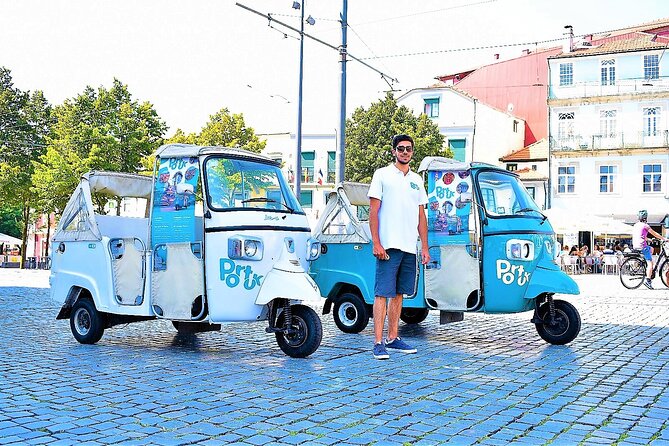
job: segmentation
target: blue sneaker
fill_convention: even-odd
[[[652,290],[653,288],[652,283],[650,279],[646,278],[643,283],[647,288]]]
[[[403,353],[417,353],[417,349],[413,348],[399,337],[397,337],[391,342],[385,341],[386,348]]]
[[[373,355],[375,359],[383,360],[384,359],[389,359],[389,355],[383,343],[378,343],[374,345],[373,350]]]

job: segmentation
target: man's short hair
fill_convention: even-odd
[[[411,136],[410,136],[406,134],[398,134],[393,137],[392,144],[392,148],[395,149],[399,143],[404,141],[408,141],[411,143],[412,147],[414,146],[414,142]]]

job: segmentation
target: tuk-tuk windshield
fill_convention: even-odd
[[[208,206],[213,210],[223,210],[256,209],[266,211],[280,211],[294,213],[304,213],[287,183],[279,167],[275,165],[256,161],[233,158],[215,157],[210,157],[206,161],[204,166]]]
[[[488,216],[497,217],[524,215],[542,216],[539,208],[520,180],[516,176],[497,171],[483,171],[477,176],[477,180],[482,197],[483,205]]]

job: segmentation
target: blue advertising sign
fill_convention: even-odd
[[[153,208],[151,234],[151,246],[155,249],[156,245],[180,242],[196,242],[195,219],[195,196],[199,175],[198,157],[186,157],[184,158],[171,158],[161,159],[153,196]]]
[[[469,215],[471,210],[472,190],[470,170],[455,170],[453,171],[428,171],[428,241],[430,246],[436,246],[446,244],[468,244],[470,239],[469,230]]]

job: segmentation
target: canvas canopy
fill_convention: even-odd
[[[54,234],[53,241],[101,240],[101,234],[96,221],[92,199],[92,192],[110,196],[145,198],[150,198],[152,187],[152,178],[138,175],[124,173],[92,171],[83,175],[78,185],[67,204]]]
[[[370,185],[360,183],[344,182],[338,184],[328,197],[327,205],[316,225],[313,234],[319,241],[326,243],[369,243],[371,239],[367,222],[360,221],[357,216],[356,206],[365,206],[369,204],[367,193]]]
[[[201,155],[214,154],[223,154],[260,159],[266,161],[271,161],[271,158],[242,149],[221,147],[222,146],[202,146],[187,144],[169,144],[159,147],[155,153],[155,157],[166,158],[174,158],[197,157]]]
[[[22,241],[18,238],[2,233],[0,233],[0,243],[5,244],[7,244],[20,245]]]
[[[575,213],[559,208],[550,208],[541,212],[547,216],[549,221],[555,232],[559,234],[572,233],[583,231],[592,232],[596,234],[622,234],[631,235],[633,227],[613,218],[591,215],[581,212]]]

